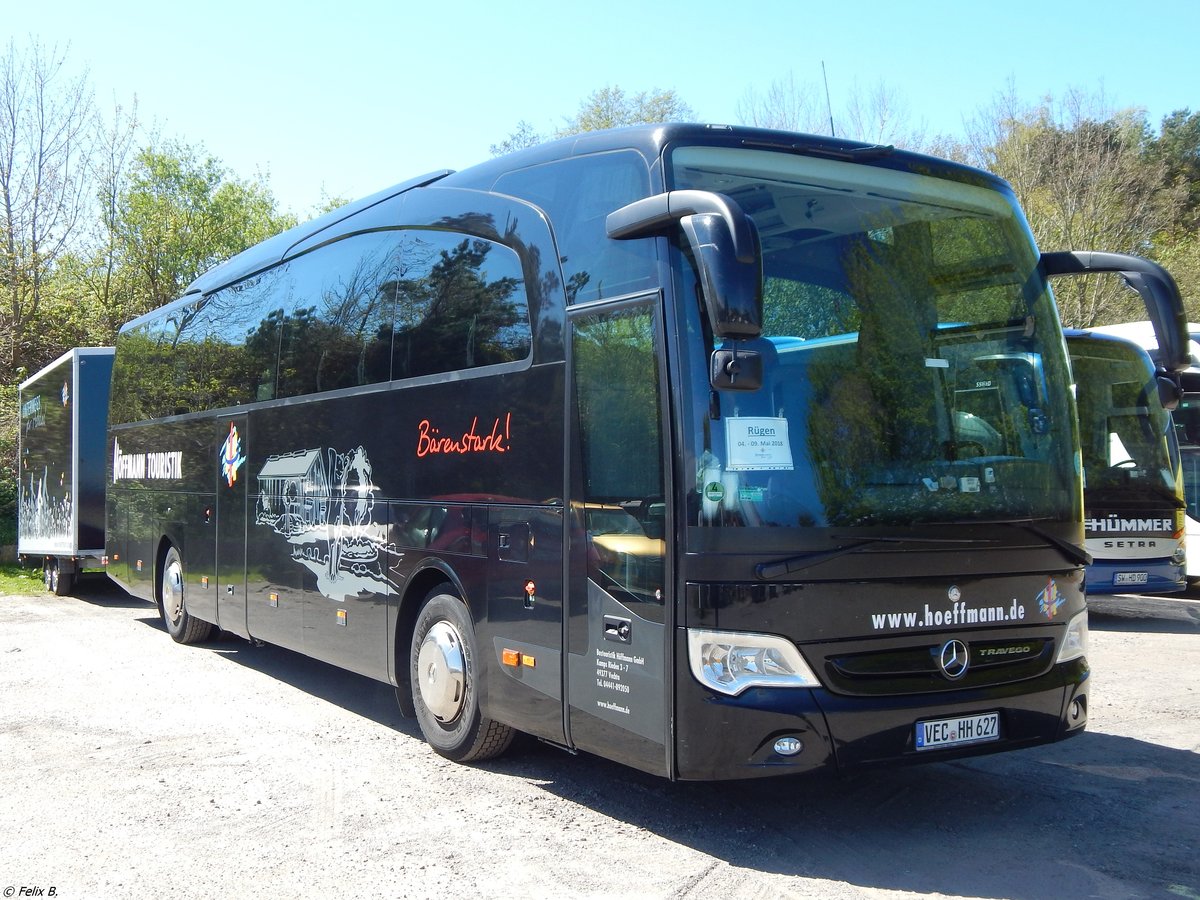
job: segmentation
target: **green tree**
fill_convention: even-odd
[[[69,248],[58,256],[41,282],[39,303],[24,322],[22,365],[31,372],[60,355],[63,350],[75,346],[99,346],[111,344],[119,327],[129,319],[129,270],[122,264],[117,230],[121,214],[121,197],[128,179],[139,130],[135,107],[128,108],[116,105],[110,118],[94,114],[87,180],[91,197],[89,220],[79,223]]]
[[[85,305],[92,311],[89,335],[80,342],[96,344],[111,343],[121,325],[128,320],[129,270],[122,265],[120,237],[123,197],[127,190],[140,129],[136,101],[129,108],[115,104],[110,120],[97,116],[97,132],[90,176],[96,207],[89,250],[81,252],[74,277],[69,278],[75,302]]]
[[[161,148],[146,148],[136,155],[128,183],[120,196],[120,213],[117,229],[118,254],[128,277],[129,293],[126,318],[149,311],[180,296],[188,284],[205,270],[295,223],[292,215],[277,213],[275,199],[262,179],[245,181],[235,178],[219,161],[179,142],[171,142]]]
[[[1105,250],[1154,256],[1156,237],[1171,226],[1179,212],[1178,200],[1167,185],[1165,165],[1148,157],[1143,148],[1147,125],[1143,110],[1112,111],[1102,97],[1071,91],[1060,103],[1049,97],[1033,107],[1019,102],[1010,90],[970,125],[965,159],[1006,179],[1012,186],[1028,218],[1039,246],[1044,250]],[[1118,322],[1146,316],[1141,301],[1114,276],[1057,280],[1055,290],[1064,324],[1081,327]]]
[[[0,309],[0,331],[7,345],[7,364],[15,369],[23,366],[30,321],[37,316],[47,281],[58,259],[70,249],[87,206],[88,131],[92,115],[91,90],[86,75],[68,77],[65,52],[33,42],[21,51],[11,39],[0,60],[0,287],[5,301]]]
[[[1162,236],[1155,255],[1156,260],[1169,271],[1175,280],[1180,290],[1189,322],[1195,323],[1200,322],[1200,234],[1193,230],[1178,228]]]
[[[648,124],[673,121],[684,121],[694,118],[694,112],[674,90],[662,90],[658,88],[629,95],[620,86],[606,86],[595,91],[582,101],[574,117],[567,120],[556,136],[566,136],[583,132],[640,124]]]
[[[606,86],[595,91],[582,100],[574,116],[565,120],[563,126],[548,136],[539,132],[527,121],[521,120],[515,130],[504,140],[489,147],[492,155],[499,155],[539,144],[551,138],[560,138],[579,133],[624,126],[695,119],[695,112],[673,89],[655,88],[629,95],[620,86]]]
[[[1164,168],[1164,178],[1167,186],[1178,191],[1182,209],[1177,221],[1180,228],[1192,231],[1200,228],[1200,112],[1194,113],[1187,109],[1174,111],[1163,119],[1159,134],[1148,139],[1146,151],[1149,159],[1153,162],[1161,163]]]
[[[1180,288],[1191,323],[1200,321],[1200,114],[1185,109],[1173,112],[1163,119],[1159,133],[1148,137],[1146,144],[1147,157],[1164,168],[1165,187],[1170,193],[1170,199],[1179,204],[1179,213],[1155,239],[1154,257],[1171,272]]]

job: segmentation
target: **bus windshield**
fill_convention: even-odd
[[[1180,452],[1188,516],[1194,519],[1200,519],[1200,378],[1194,370],[1183,375],[1184,395],[1172,416],[1175,434]]]
[[[1117,341],[1097,339],[1068,341],[1076,385],[1085,484],[1089,497],[1108,503],[1119,503],[1123,500],[1144,501],[1148,493],[1175,501],[1177,488],[1170,415],[1160,402],[1153,367],[1140,348]]]
[[[1029,518],[1070,522],[1080,517],[1080,486],[1073,456],[1075,419],[1068,391],[1069,369],[1052,296],[1038,270],[1038,253],[1012,196],[994,185],[780,152],[693,146],[676,148],[670,156],[673,186],[720,192],[734,199],[755,221],[762,244],[764,290],[763,337],[738,343],[715,341],[697,304],[684,304],[690,384],[696,389],[687,418],[684,479],[695,473],[694,501],[688,508],[689,525],[713,527],[845,527],[980,523]],[[757,353],[763,361],[763,384],[755,391],[712,391],[708,381],[708,356],[717,347]],[[683,297],[697,296],[686,249],[675,253]]]

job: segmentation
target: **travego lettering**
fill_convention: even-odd
[[[1004,657],[1006,656],[1028,654],[1033,652],[1032,645],[1013,645],[1015,646],[983,648],[975,649],[974,653],[982,658]]]

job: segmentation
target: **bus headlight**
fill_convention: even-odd
[[[1088,614],[1086,609],[1073,617],[1068,624],[1066,632],[1056,660],[1057,663],[1062,663],[1086,656],[1088,648]]]
[[[724,694],[735,696],[752,686],[777,687],[819,687],[820,683],[793,643],[784,638],[773,635],[688,629],[690,667],[695,678],[703,685]]]

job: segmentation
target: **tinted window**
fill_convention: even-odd
[[[278,286],[284,313],[279,341],[278,396],[288,397],[388,381],[392,312],[403,232],[388,231],[355,235],[320,248],[290,261],[288,276]]]
[[[519,257],[508,247],[482,239],[442,231],[406,231],[400,272],[396,284],[396,306],[392,355],[392,378],[399,379],[521,360],[529,355],[531,344],[528,304]]]
[[[275,395],[279,327],[282,316],[278,286],[287,276],[287,266],[281,266],[210,295],[193,307],[194,311],[184,326],[175,364],[180,411],[199,411],[273,399]]]
[[[241,344],[244,337],[242,319],[232,314],[248,315],[238,304],[242,297],[250,308],[262,278],[248,281],[237,290],[193,302],[172,305],[151,316],[142,324],[119,335],[114,365],[111,406],[113,423],[130,422],[240,404],[261,398],[262,383],[274,387],[274,357],[267,366],[249,358]]]
[[[141,420],[160,415],[169,383],[166,373],[169,357],[161,342],[160,337],[147,323],[119,334],[110,394],[110,422],[114,424]]]
[[[446,231],[394,230],[356,235],[331,243],[189,304],[172,305],[120,337],[113,384],[114,424],[272,400],[526,359],[531,351],[530,318],[520,259],[512,249],[489,241]]]
[[[655,282],[656,264],[654,239],[614,240],[607,237],[606,218],[609,213],[649,194],[649,176],[641,156],[631,150],[567,159],[502,175],[493,189],[530,201],[548,213],[558,246],[569,303],[612,297],[644,289]]]
[[[603,312],[575,320],[573,346],[583,491],[582,515],[588,546],[589,576],[611,594],[636,608],[641,616],[661,622],[665,568],[665,504],[657,340],[651,309],[645,307]]]

